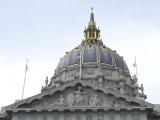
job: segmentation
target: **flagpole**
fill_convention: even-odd
[[[27,64],[28,66],[28,59],[27,59],[25,71],[24,79],[22,91],[22,99],[23,101],[24,93],[25,83],[26,79],[26,75],[28,67]]]

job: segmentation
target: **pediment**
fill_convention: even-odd
[[[86,108],[92,108],[94,109],[95,107],[102,108],[119,108],[138,107],[142,107],[147,106],[151,107],[152,105],[149,103],[139,100],[134,99],[124,96],[120,94],[115,93],[111,90],[107,90],[107,89],[82,82],[75,82],[77,83],[68,84],[68,85],[57,88],[54,89],[46,93],[42,93],[38,95],[32,97],[22,101],[16,105],[10,107],[8,108],[15,109],[24,109],[28,108],[37,109],[37,108],[46,109],[52,108],[52,109],[56,108],[56,109],[60,107],[61,108]]]
[[[141,106],[138,104],[133,103],[123,100],[125,99],[119,98],[117,98],[111,94],[106,94],[101,91],[92,89],[91,87],[79,85],[74,86],[70,87],[69,87],[62,91],[55,92],[55,93],[44,97],[38,100],[37,99],[32,101],[31,103],[25,104],[18,106],[21,108],[45,108],[70,107],[119,107],[136,106]]]

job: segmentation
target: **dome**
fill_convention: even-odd
[[[99,28],[96,27],[96,24],[94,20],[94,15],[92,11],[90,18],[89,25],[88,23],[88,28],[85,28],[84,33],[84,39],[80,45],[69,52],[65,52],[67,53],[61,58],[59,63],[55,71],[55,73],[53,77],[55,83],[58,84],[62,84],[69,81],[78,79],[82,80],[82,79],[86,80],[93,79],[97,79],[97,76],[102,76],[102,77],[107,79],[118,80],[124,78],[129,80],[130,76],[129,70],[123,58],[115,51],[104,45],[101,38],[100,37],[100,32]],[[108,74],[114,74],[113,76]]]
[[[97,86],[102,87],[106,89],[111,89],[118,93],[121,93],[129,96],[136,97],[140,96],[139,91],[139,87],[137,83],[137,77],[135,76],[131,76],[128,68],[122,56],[119,55],[116,51],[111,49],[105,45],[100,37],[100,32],[99,28],[96,27],[96,24],[94,20],[94,15],[92,10],[90,20],[87,28],[85,28],[84,33],[84,38],[79,46],[78,46],[69,52],[65,52],[67,53],[61,58],[59,63],[56,69],[54,74],[51,78],[49,85],[48,82],[48,76],[46,79],[45,87],[42,88],[42,93],[44,90],[44,92],[49,90],[55,87],[63,86],[74,83],[82,82],[86,84],[91,84]],[[141,93],[141,97],[145,98],[145,95]],[[143,86],[142,89],[143,91]]]
[[[130,82],[130,78],[131,78],[129,70],[123,58],[115,51],[107,47],[103,44],[102,40],[98,40],[97,39],[93,40],[83,40],[81,44],[80,45],[69,52],[66,52],[65,56],[61,58],[59,63],[55,71],[55,75],[53,77],[55,83],[62,84],[66,82],[79,79],[82,80],[82,79],[85,80],[97,79],[97,76],[101,76],[105,79],[115,80],[126,79],[126,82]]]
[[[61,58],[57,68],[57,70],[61,70],[75,66],[78,66],[80,64],[91,64],[91,65],[95,64],[100,64],[107,67],[118,69],[125,70],[123,71],[129,72],[128,67],[127,67],[125,62],[121,56],[115,51],[107,47],[102,44],[92,43],[94,44],[83,44],[75,48],[69,52],[67,52],[65,56],[62,58]]]
[[[103,72],[103,77],[104,77],[106,73],[113,72],[114,72],[114,78],[109,78],[112,79],[119,79],[119,77],[125,76],[130,77],[129,69],[128,68],[122,56],[121,56],[115,51],[104,45],[101,38],[100,37],[100,32],[99,28],[96,27],[96,24],[94,20],[94,15],[92,11],[91,13],[90,20],[87,28],[85,28],[84,33],[84,39],[80,45],[69,52],[65,52],[67,53],[61,58],[59,63],[55,71],[55,76],[54,74],[55,81],[62,82],[62,83],[74,79],[91,79],[95,78],[96,80],[97,73],[96,69],[100,68]],[[86,73],[90,73],[90,76],[86,75]],[[94,75],[95,73],[95,77],[93,77]]]

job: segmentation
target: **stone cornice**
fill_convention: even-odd
[[[124,110],[128,111],[137,110],[143,111],[148,110],[152,110],[152,107],[127,107],[129,106],[125,107],[86,107],[80,106],[82,107],[64,107],[66,108],[62,107],[46,108],[42,107],[44,108],[25,108],[11,109],[7,109],[6,112],[14,112],[12,113],[20,112],[24,112],[22,111],[27,112],[34,112],[32,111],[38,112],[48,111],[47,112],[57,111],[61,112],[66,111],[72,111],[70,112],[79,111],[83,111],[81,112],[88,111],[117,111]]]

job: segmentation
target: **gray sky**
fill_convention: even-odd
[[[22,89],[26,59],[29,59],[27,76],[24,99],[40,92],[41,87],[44,83],[46,76],[52,77],[60,59],[64,55],[66,51],[69,51],[80,44],[83,37],[83,31],[85,26],[87,26],[89,20],[90,8],[92,6],[94,7],[95,19],[97,24],[101,30],[101,36],[104,43],[112,49],[117,51],[125,60],[129,67],[132,75],[136,72],[132,66],[136,55],[138,65],[139,83],[144,83],[145,92],[148,97],[148,101],[154,103],[160,103],[160,80],[159,76],[160,72],[160,53],[159,55],[160,47],[160,0],[82,0],[13,0],[0,0],[0,97],[0,106],[8,105],[12,103],[17,99],[21,98]]]

